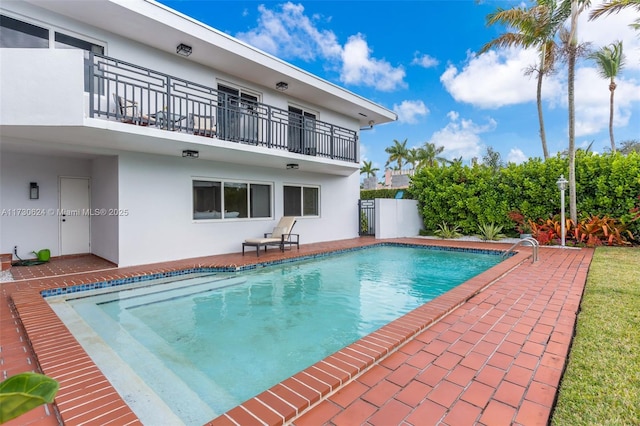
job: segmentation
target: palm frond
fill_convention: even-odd
[[[597,19],[603,16],[618,13],[624,9],[629,7],[637,9],[638,12],[640,12],[640,0],[613,0],[608,3],[606,3],[592,10],[589,16],[589,20]]]

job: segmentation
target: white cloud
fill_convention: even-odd
[[[411,63],[413,65],[417,65],[426,68],[430,68],[435,67],[439,65],[439,61],[435,58],[427,54],[422,54],[419,52],[415,52],[414,57]]]
[[[350,36],[342,52],[342,67],[340,79],[344,84],[350,84],[370,86],[383,91],[390,91],[400,87],[405,87],[407,83],[404,83],[405,72],[403,66],[395,67],[391,66],[387,61],[375,59],[370,56],[371,52],[365,39],[360,33],[354,36]]]
[[[390,91],[400,87],[406,87],[405,79],[405,71],[402,66],[394,67],[387,61],[370,56],[372,52],[368,45],[364,36],[360,34],[350,36],[343,47],[339,42],[334,31],[319,29],[319,23],[322,17],[315,15],[310,18],[305,14],[303,5],[288,2],[269,10],[264,4],[257,7],[260,13],[257,27],[245,32],[236,34],[237,38],[276,56],[286,59],[299,58],[306,61],[325,60],[332,64],[340,73],[339,80],[345,84],[370,86],[383,91]],[[325,20],[330,23],[330,17]]]
[[[609,124],[610,102],[609,80],[602,78],[594,68],[578,68],[576,72],[575,92],[576,136],[583,136],[593,134],[607,128]],[[640,99],[640,82],[620,78],[616,80],[617,87],[614,94],[614,128],[624,127],[628,125],[633,111],[638,115],[638,103]]]
[[[456,101],[467,103],[484,108],[497,108],[536,100],[536,78],[524,75],[526,70],[536,63],[537,57],[535,50],[510,49],[491,50],[479,56],[470,55],[461,70],[451,63],[445,72],[441,75],[440,80],[446,89]]]
[[[307,61],[315,60],[318,54],[327,59],[335,59],[340,57],[342,50],[334,33],[327,30],[322,31],[317,29],[315,21],[306,16],[302,5],[288,2],[281,6],[281,11],[270,10],[262,4],[257,7],[260,13],[257,27],[246,32],[237,33],[236,37],[271,54],[285,58],[300,58]]]
[[[433,133],[429,140],[437,146],[444,146],[443,156],[447,158],[452,159],[461,157],[465,160],[469,160],[474,157],[480,157],[483,146],[480,136],[480,134],[494,130],[497,124],[495,120],[489,118],[486,124],[482,125],[476,124],[472,120],[460,119],[457,112],[452,111],[448,115],[451,121],[443,128]]]
[[[511,148],[507,156],[507,162],[512,163],[519,164],[524,162],[528,159],[524,152],[518,148]]]
[[[579,26],[580,42],[591,42],[590,49],[595,50],[619,40],[623,41],[623,50],[625,57],[625,64],[615,80],[617,87],[614,94],[614,136],[615,129],[625,127],[632,123],[640,120],[640,40],[638,32],[627,26],[638,17],[636,12],[632,8],[622,11],[617,14],[610,15],[588,22],[588,12],[581,15]],[[575,128],[577,137],[592,135],[608,128],[609,123],[610,101],[609,81],[598,74],[596,66],[592,60],[581,61],[581,66],[576,69],[575,86],[575,102],[576,124]],[[562,106],[567,107],[566,92],[563,92]]]
[[[626,61],[625,70],[635,72],[640,70],[640,37],[637,31],[628,26],[639,18],[636,8],[627,8],[615,14],[604,16],[592,21],[588,21],[589,12],[581,14],[578,26],[578,33],[580,42],[590,42],[592,48],[596,49],[618,40],[623,41],[623,51],[626,57]],[[604,2],[593,2],[591,10]]]
[[[417,123],[420,117],[428,115],[430,111],[423,102],[424,101],[419,100],[415,101],[405,100],[400,105],[394,104],[393,106],[393,110],[398,116],[398,122],[403,123],[413,124]]]
[[[537,63],[537,52],[532,49],[495,49],[479,56],[471,53],[460,67],[451,63],[439,79],[454,99],[477,107],[492,109],[523,103],[536,102],[536,74],[524,75],[525,71]],[[581,14],[578,33],[581,42],[589,42],[594,50],[618,40],[623,40],[626,63],[616,80],[614,123],[615,127],[624,127],[640,119],[640,72],[640,39],[637,32],[627,26],[637,18],[635,10],[630,9],[589,22],[588,11]],[[597,74],[593,61],[582,59],[577,67],[575,82],[576,136],[592,135],[608,128],[609,106],[608,82]],[[566,111],[557,114],[566,114],[567,102],[566,65],[558,63],[558,73],[544,78],[543,85],[543,102],[550,110],[559,107]]]

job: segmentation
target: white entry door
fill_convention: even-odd
[[[90,253],[90,182],[88,178],[76,178],[60,177],[60,210],[58,218],[60,222],[60,251],[61,255],[77,254],[84,253]]]

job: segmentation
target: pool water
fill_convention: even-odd
[[[289,263],[231,275],[219,274],[212,277],[198,277],[180,282],[122,291],[69,301],[78,313],[135,372],[158,393],[185,424],[202,424],[359,339],[500,262],[500,255],[436,250],[423,247],[403,247],[379,246],[311,260]],[[168,376],[167,382],[162,382],[158,375]]]

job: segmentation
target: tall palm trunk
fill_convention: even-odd
[[[577,205],[576,188],[575,165],[576,152],[575,147],[575,110],[574,105],[575,93],[574,88],[576,55],[575,46],[571,45],[569,48],[568,65],[568,81],[569,137],[569,189],[570,217],[574,223],[577,223]]]
[[[547,160],[549,156],[546,139],[546,136],[544,124],[542,104],[542,88],[544,59],[542,59],[540,68],[538,73],[537,90],[537,106],[539,122],[540,130],[540,135],[543,151],[543,155],[545,160]]]
[[[568,97],[569,125],[569,186],[570,218],[577,224],[577,206],[576,187],[575,164],[576,153],[575,146],[575,93],[574,89],[575,77],[575,66],[578,46],[577,35],[577,24],[579,12],[579,0],[571,0],[571,8],[570,29],[568,41]]]
[[[614,92],[616,88],[616,84],[612,79],[609,87],[610,93],[610,107],[609,130],[611,144],[612,154],[616,152],[613,129],[614,105]]]

